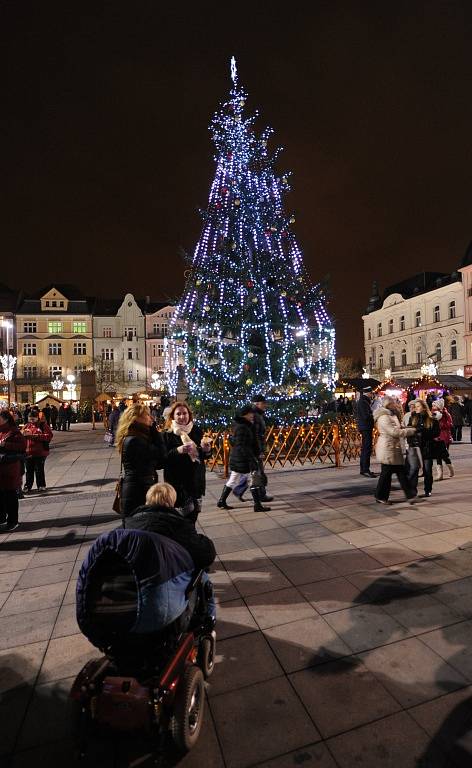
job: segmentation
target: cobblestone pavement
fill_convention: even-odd
[[[410,507],[394,489],[391,508],[373,503],[374,481],[360,477],[357,466],[286,469],[269,472],[270,491],[276,496],[269,513],[257,513],[234,498],[234,509],[227,512],[215,507],[223,479],[209,473],[208,491],[200,523],[205,533],[214,539],[218,554],[212,575],[219,603],[217,667],[209,686],[204,729],[196,749],[179,762],[182,766],[286,768],[304,763],[315,768],[446,768],[472,765],[472,505],[470,501],[472,445],[465,443],[451,446],[457,476],[434,484],[433,497]],[[47,464],[48,495],[31,495],[21,502],[19,530],[0,538],[0,764],[19,768],[76,764],[68,690],[78,670],[98,653],[78,631],[74,614],[75,577],[92,539],[117,525],[110,506],[119,465],[116,453],[103,444],[103,430],[78,425],[68,434],[56,434]],[[104,737],[91,744],[90,754],[80,765],[150,766],[144,741]]]

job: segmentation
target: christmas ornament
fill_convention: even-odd
[[[290,220],[289,220],[291,224],[295,223],[295,216],[292,215],[290,218]]]
[[[197,406],[200,406],[201,404],[201,399],[200,401],[199,399],[195,401]]]
[[[235,207],[236,206],[239,206],[240,205],[240,201],[237,197],[234,202]]]
[[[257,303],[258,302],[258,298],[256,297],[255,296],[252,300],[253,303]]]
[[[233,241],[231,244],[231,250],[236,250],[237,246],[236,242]]]
[[[248,281],[247,282],[247,286],[248,288],[252,288],[254,285],[254,283],[250,280]]]
[[[254,357],[254,353],[250,352],[248,354],[248,358],[252,358]]]
[[[251,378],[246,379],[246,382],[245,382],[247,386],[253,385],[252,384],[253,382]]]
[[[201,280],[197,280],[196,282],[196,286],[200,286],[202,283],[202,281]]]

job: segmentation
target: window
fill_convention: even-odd
[[[113,361],[114,359],[114,350],[111,348],[102,348],[101,352],[102,360],[108,360]]]
[[[87,322],[85,321],[73,321],[73,333],[76,334],[85,334],[87,331]]]
[[[457,342],[454,338],[451,342],[450,348],[450,352],[451,360],[457,360]]]
[[[370,327],[368,330],[368,340],[370,341],[372,339],[372,335]]]
[[[79,378],[81,372],[86,370],[86,365],[84,364],[81,364],[74,366],[74,375],[77,377],[75,378]]]
[[[469,287],[467,293],[468,297],[471,297],[472,295],[472,287]]]
[[[48,321],[48,333],[51,334],[57,334],[62,333],[63,329],[63,325],[62,321]]]
[[[24,366],[23,372],[24,374],[24,378],[27,379],[33,379],[37,378],[37,370],[38,370],[36,366]]]
[[[441,306],[437,305],[434,307],[433,314],[433,322],[439,322],[440,320],[440,307]]]
[[[48,348],[48,354],[51,355],[62,355],[62,343],[58,343],[54,342],[56,343],[49,343]]]
[[[392,334],[394,330],[394,323],[393,319],[390,319],[388,325],[388,330],[389,334]]]
[[[399,329],[400,331],[404,331],[405,329],[405,316],[401,316],[400,318],[399,325]]]
[[[28,356],[36,356],[37,352],[37,345],[34,343],[25,343],[23,346],[23,355]]]
[[[136,379],[138,382],[139,378],[139,371],[137,368],[136,373]]]
[[[391,352],[390,357],[390,366],[391,370],[394,370],[395,366],[395,353],[393,352]]]
[[[422,311],[418,310],[415,315],[415,327],[421,327],[421,312]]]
[[[160,331],[160,327],[158,323],[153,323],[153,331],[152,331],[154,335],[159,335]]]
[[[48,299],[45,303],[45,306],[48,307],[50,306],[50,303]]]
[[[112,336],[112,328],[110,327],[104,327],[103,330],[103,337],[106,338],[111,338]]]
[[[132,360],[133,359],[132,348],[128,348],[128,360]]]
[[[128,370],[128,380],[131,381],[133,377],[133,372],[132,370]]]
[[[62,301],[59,301],[59,307],[62,307],[63,309],[64,305],[64,301],[60,300]]]
[[[37,323],[33,321],[29,322],[24,322],[23,327],[23,332],[26,333],[36,333],[37,331]]]
[[[441,344],[439,341],[436,345],[435,349],[435,353],[437,361],[440,361],[442,357],[442,351]]]
[[[62,377],[62,367],[58,366],[49,366],[49,375],[51,379],[58,378]]]
[[[163,323],[161,327],[161,333],[163,337],[167,336],[168,330],[168,325],[167,323]]]
[[[29,393],[26,391],[25,393],[24,391],[20,393],[21,397],[21,403],[24,404],[28,403],[29,401]]]
[[[137,348],[135,348],[135,359],[138,360],[139,358],[139,349]]]
[[[380,354],[379,357],[379,369],[383,369],[384,365],[384,359],[383,354]]]
[[[449,319],[453,319],[456,318],[456,305],[455,301],[451,301],[449,304]]]
[[[407,364],[407,353],[405,349],[404,348],[401,352],[401,364],[404,368]]]
[[[134,327],[126,327],[125,330],[125,334],[126,340],[130,341],[134,340],[133,339],[136,335],[136,328]]]
[[[382,323],[378,323],[377,328],[377,336],[380,337],[382,336]]]
[[[74,345],[74,355],[86,355],[87,353],[87,347],[86,343],[80,342],[75,342]]]
[[[159,343],[157,344],[153,344],[152,347],[152,356],[155,357],[162,357],[164,354],[164,345]]]
[[[416,352],[416,362],[417,364],[421,364],[422,362],[422,356],[421,349],[417,349]]]

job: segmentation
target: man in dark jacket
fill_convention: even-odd
[[[374,423],[371,404],[373,397],[373,392],[371,387],[365,387],[362,391],[361,395],[357,404],[357,424],[362,440],[360,460],[360,474],[366,477],[375,478],[376,474],[370,471],[370,461],[373,443],[372,438]]]
[[[244,479],[248,482],[251,472],[259,474],[258,452],[259,446],[254,433],[254,409],[250,404],[242,408],[235,416],[233,428],[233,434],[230,440],[232,446],[229,463],[231,474],[223,489],[221,496],[216,505],[221,509],[232,509],[227,504],[227,499],[233,489],[240,485]],[[255,484],[253,479],[251,487],[251,493],[253,497],[255,511],[270,511],[269,507],[264,507],[261,502],[260,486]]]
[[[258,451],[257,455],[259,467],[259,472],[262,478],[264,484],[260,489],[260,493],[261,501],[266,502],[272,501],[273,497],[267,495],[267,476],[264,471],[265,441],[266,424],[264,415],[267,405],[264,395],[260,394],[255,396],[253,401],[254,407],[254,429],[258,446]]]

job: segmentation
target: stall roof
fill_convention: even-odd
[[[467,378],[455,375],[442,375],[438,374],[432,378],[439,380],[440,385],[446,389],[461,390],[472,390],[472,380]],[[400,385],[408,389],[412,383],[418,379],[418,377],[408,377],[410,378],[395,377],[395,381]]]

